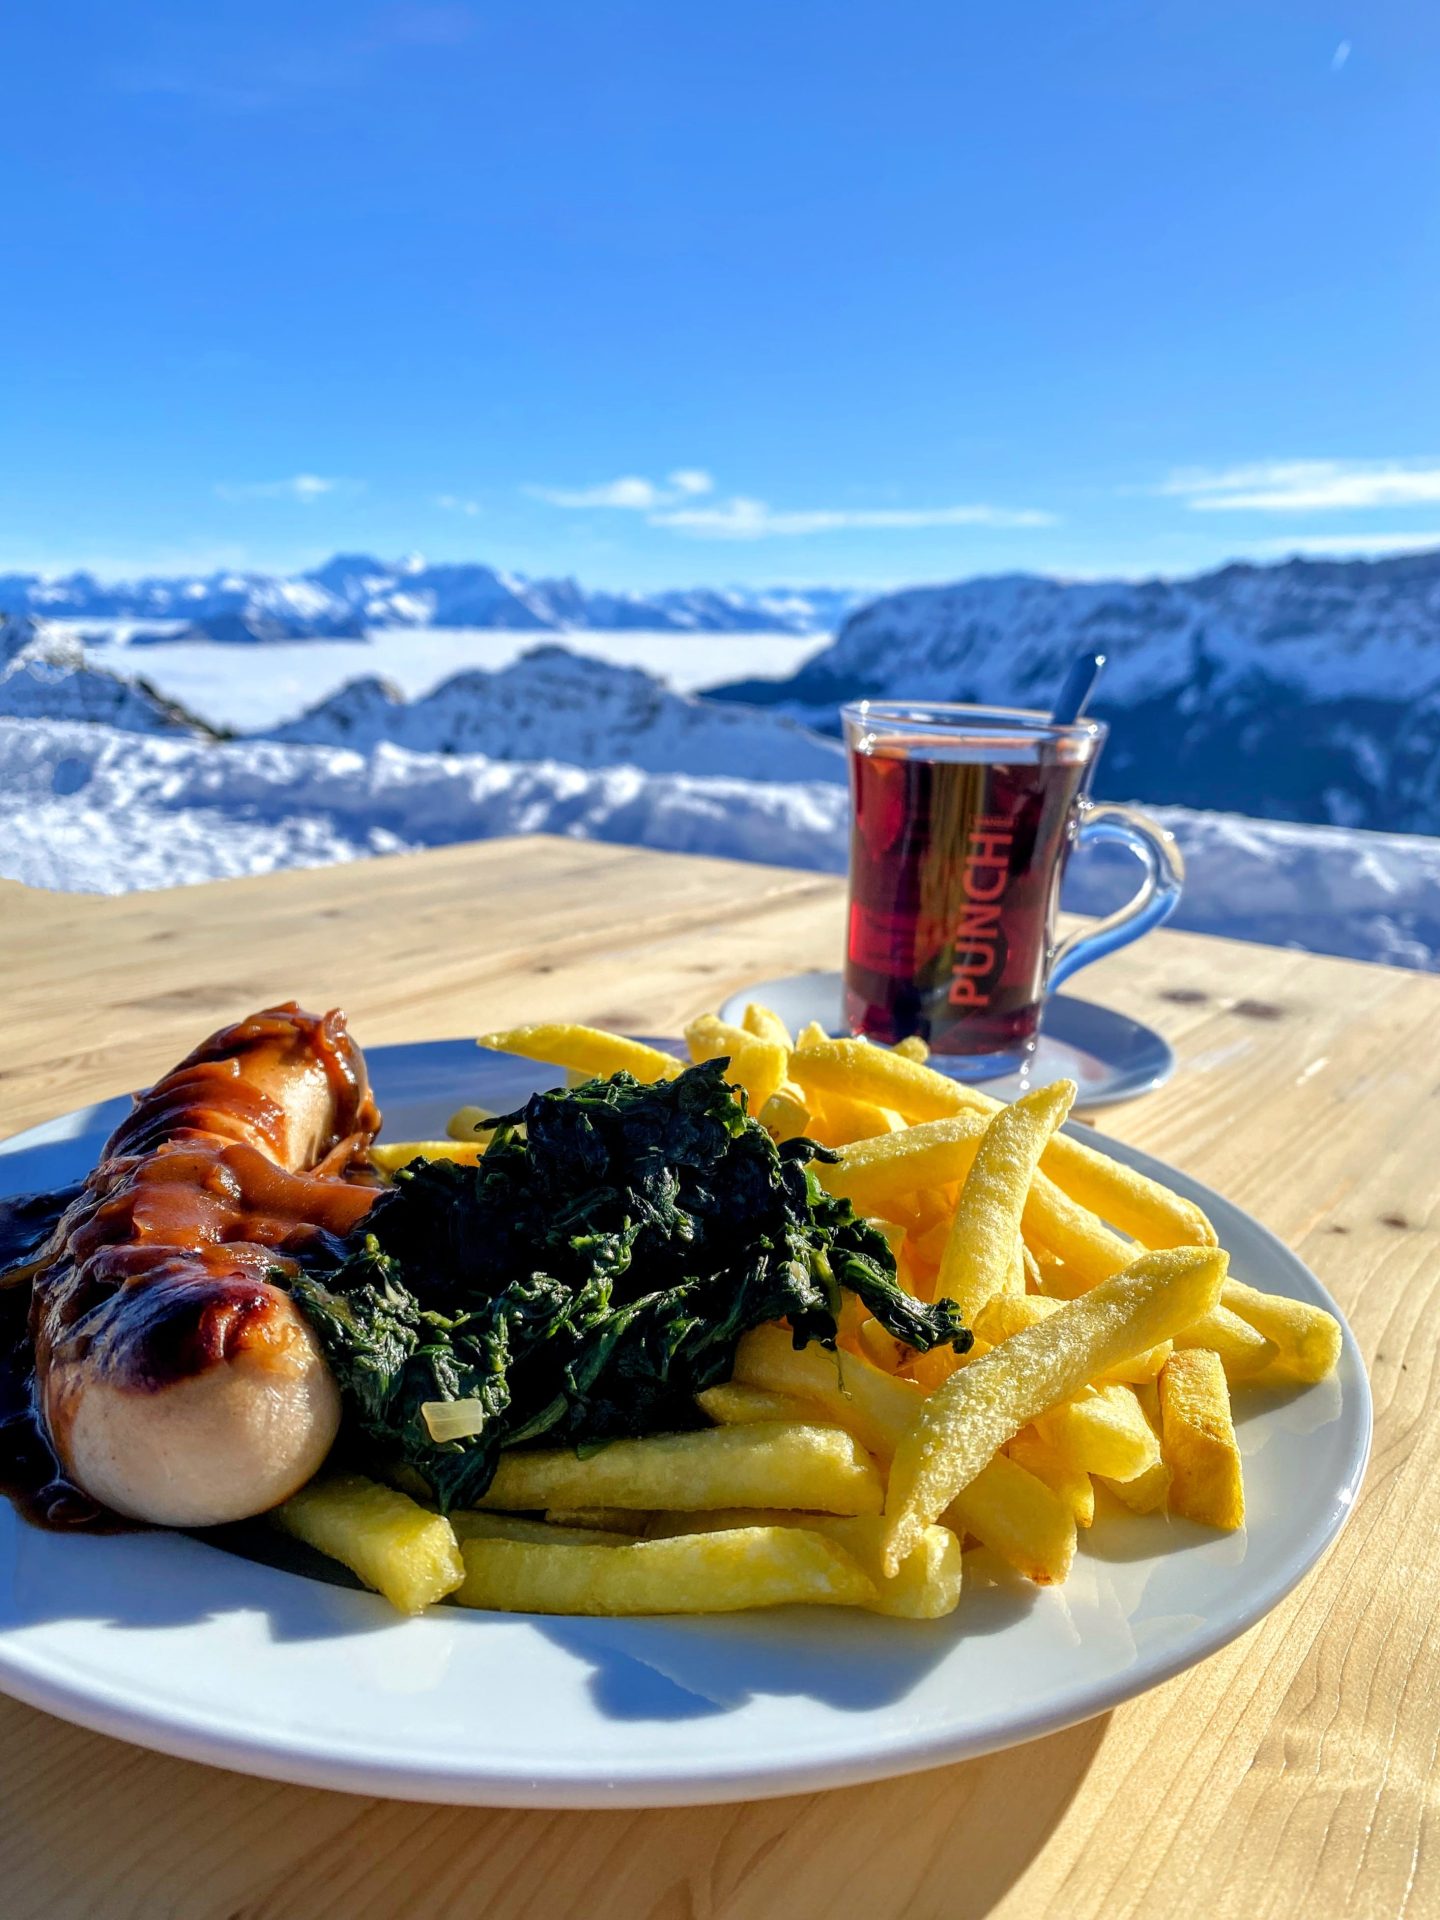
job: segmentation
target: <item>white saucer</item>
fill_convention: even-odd
[[[1087,1111],[1125,1101],[1161,1086],[1175,1072],[1175,1054],[1162,1036],[1138,1021],[1100,1005],[1067,995],[1054,995],[1047,1003],[1035,1055],[1026,1072],[984,1080],[986,1091],[1006,1100],[1032,1086],[1067,1077],[1079,1086],[1077,1109]],[[759,982],[730,997],[719,1011],[723,1021],[739,1023],[748,1002],[759,1002],[773,1009],[793,1031],[815,1020],[830,1034],[845,1034],[841,974],[829,971],[815,971]],[[943,1071],[946,1064],[942,1056],[934,1056],[932,1064]]]

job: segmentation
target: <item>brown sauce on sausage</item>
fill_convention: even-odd
[[[84,1186],[46,1201],[44,1195],[0,1205],[0,1277],[10,1268],[17,1283],[0,1287],[0,1487],[29,1518],[47,1526],[126,1526],[62,1478],[37,1408],[36,1378],[56,1355],[97,1365],[131,1391],[156,1391],[248,1351],[283,1355],[296,1336],[293,1315],[276,1285],[360,1221],[378,1191],[364,1154],[380,1121],[360,1055],[337,1012],[313,1017],[289,1002],[217,1032],[147,1092],[114,1132]],[[300,1073],[320,1063],[332,1097],[333,1124],[310,1171],[290,1171],[284,1164],[290,1115],[263,1083],[278,1061]],[[64,1404],[50,1407],[51,1420],[66,1418]]]
[[[129,1530],[134,1524],[104,1510],[64,1479],[36,1415],[33,1394],[33,1349],[29,1339],[30,1273],[35,1259],[82,1188],[73,1187],[55,1192],[0,1198],[0,1491],[30,1523],[64,1531],[79,1525],[98,1531]]]

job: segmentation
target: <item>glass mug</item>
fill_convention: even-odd
[[[1180,897],[1184,863],[1171,834],[1136,809],[1089,799],[1089,788],[1108,729],[1093,719],[1060,726],[1041,713],[960,705],[862,701],[842,707],[853,806],[844,1010],[850,1030],[886,1043],[919,1034],[948,1072],[980,1079],[1017,1071],[1034,1051],[1046,994],[1079,969],[1143,935],[1167,917]],[[1122,909],[1057,943],[1056,925],[1062,877],[1073,848],[1105,842],[1124,844],[1145,864],[1140,889]]]

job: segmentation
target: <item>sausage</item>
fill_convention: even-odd
[[[362,1219],[376,1192],[357,1178],[379,1120],[360,1055],[339,1012],[307,1015],[292,1002],[262,1011],[213,1035],[143,1096],[108,1141],[95,1171],[62,1217],[32,1284],[30,1316],[37,1412],[64,1475],[95,1500],[127,1518],[175,1526],[204,1526],[248,1518],[278,1504],[314,1474],[334,1441],[340,1412],[338,1388],[313,1332],[283,1287],[306,1257]]]

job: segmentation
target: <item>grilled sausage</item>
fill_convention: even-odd
[[[338,1012],[314,1017],[287,1002],[213,1035],[138,1101],[107,1143],[95,1172],[63,1216],[31,1287],[37,1411],[64,1475],[95,1500],[129,1518],[182,1527],[215,1524],[252,1516],[279,1503],[314,1474],[334,1440],[339,1420],[339,1391],[313,1333],[281,1284],[324,1235],[342,1235],[367,1211],[375,1188],[353,1181],[378,1122],[361,1055]]]

